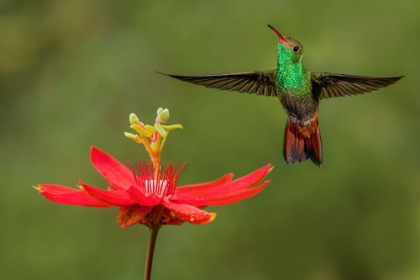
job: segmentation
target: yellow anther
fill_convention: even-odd
[[[183,129],[183,126],[179,124],[175,124],[173,125],[160,125],[161,127],[167,131],[173,130],[176,129]]]
[[[142,140],[140,136],[138,135],[133,134],[125,132],[124,131],[124,135],[128,138],[134,140],[136,142],[141,144],[142,142]]]
[[[161,136],[162,138],[166,138],[167,134],[166,130],[163,128],[162,127],[160,124],[155,124],[155,126],[154,126],[156,130]]]
[[[132,124],[130,127],[136,131],[140,136],[150,137],[153,134],[147,130],[136,124]]]

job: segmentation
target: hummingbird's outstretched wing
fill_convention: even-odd
[[[380,78],[374,77],[356,76],[339,74],[329,73],[320,73],[312,72],[312,78],[313,94],[315,98],[322,99],[355,95],[374,91],[384,87],[386,87],[396,82],[404,76]]]
[[[222,90],[245,92],[249,94],[254,93],[258,95],[270,96],[277,97],[275,78],[275,70],[270,70],[268,71],[246,72],[220,74],[210,75],[194,76],[174,75],[158,72],[158,73],[198,85],[201,85],[210,88],[214,88]]]

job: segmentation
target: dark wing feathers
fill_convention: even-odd
[[[312,78],[313,94],[315,98],[322,99],[355,95],[374,91],[384,87],[386,87],[398,81],[403,76],[382,78],[359,76],[328,73],[318,73],[312,72]]]
[[[219,74],[213,75],[192,76],[176,75],[166,74],[159,72],[158,73],[187,82],[211,88],[222,90],[245,92],[249,94],[254,93],[258,95],[270,96],[277,97],[274,69],[269,71],[247,72]]]

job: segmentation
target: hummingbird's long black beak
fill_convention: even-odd
[[[269,24],[266,25],[275,32],[281,43],[287,46],[291,45],[289,43],[283,35],[272,26]]]

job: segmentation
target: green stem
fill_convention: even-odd
[[[150,235],[147,253],[146,259],[145,274],[144,279],[146,280],[150,280],[151,278],[152,267],[154,252],[157,236],[157,235],[159,231],[160,227],[158,228],[151,228],[150,231]]]

